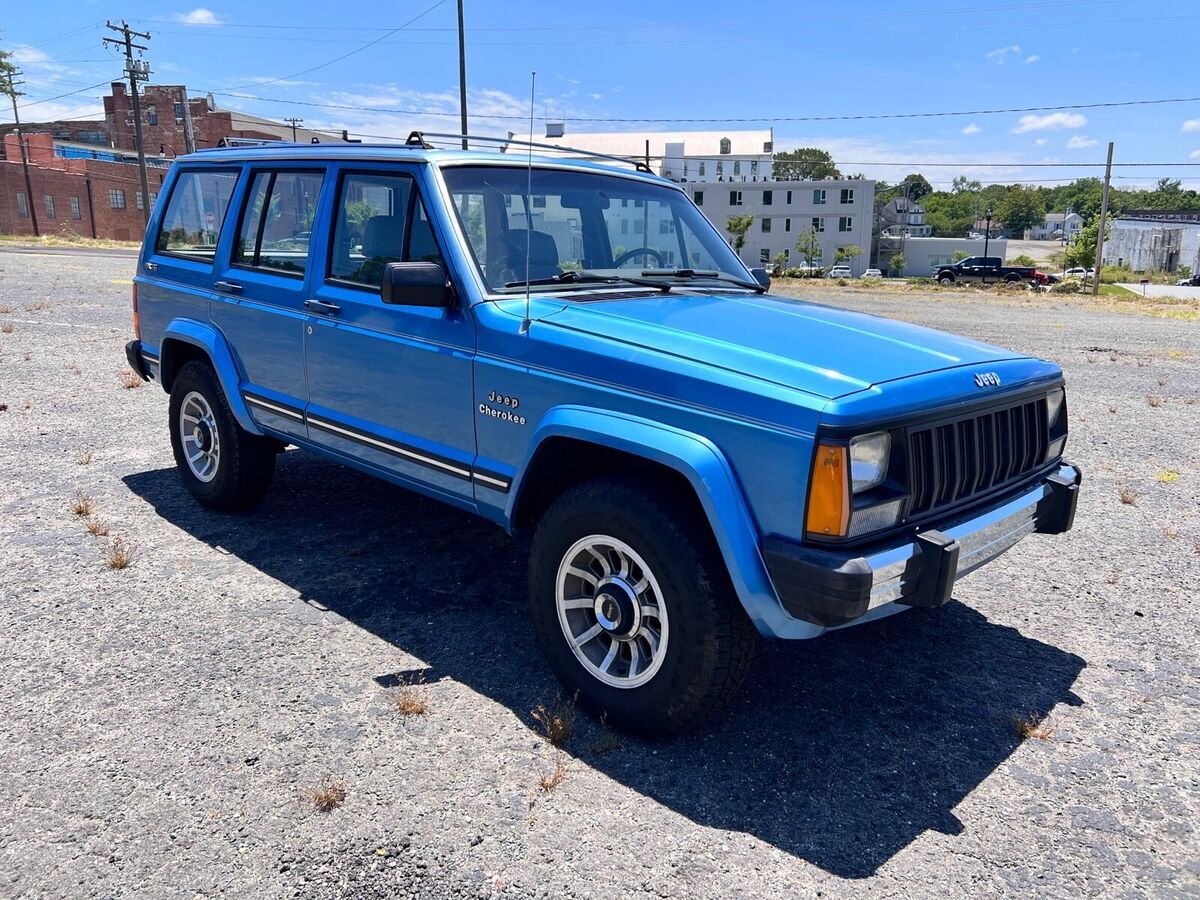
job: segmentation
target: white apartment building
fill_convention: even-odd
[[[1082,229],[1084,222],[1083,218],[1078,214],[1073,212],[1054,212],[1046,214],[1043,221],[1026,232],[1026,240],[1072,240],[1077,232]]]
[[[820,251],[813,263],[827,267],[833,265],[839,247],[856,245],[865,251],[848,262],[855,276],[869,268],[874,208],[875,182],[870,180],[829,179],[818,181],[773,181],[744,184],[690,182],[684,187],[704,214],[729,241],[727,222],[732,216],[753,215],[753,220],[740,256],[750,266],[770,266],[778,254],[785,254],[787,266],[800,266],[806,262],[794,245],[802,233],[812,229],[820,242]]]
[[[649,158],[650,166],[657,174],[676,182],[753,182],[768,181],[772,178],[773,129],[722,132],[706,131],[599,133],[601,132],[564,134],[562,127],[553,127],[540,142],[602,154],[638,160]]]

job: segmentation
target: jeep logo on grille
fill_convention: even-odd
[[[1001,385],[1001,380],[998,374],[994,372],[978,372],[974,374],[974,379],[976,386],[981,388],[988,387],[997,387]]]

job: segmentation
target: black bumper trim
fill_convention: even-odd
[[[1082,471],[1075,465],[1076,477],[1072,479],[1057,473],[1046,479],[1046,484],[1051,490],[1038,505],[1036,517],[1036,532],[1044,534],[1060,534],[1070,530],[1073,526],[1077,505],[1080,485],[1082,481]]]
[[[125,346],[127,361],[131,369],[139,375],[143,381],[150,381],[151,377],[147,365],[146,361],[142,354],[142,345],[141,341],[136,339],[128,342]]]

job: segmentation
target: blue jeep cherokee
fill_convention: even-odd
[[[690,727],[733,695],[750,662],[756,634],[793,639],[948,601],[957,580],[1033,532],[1059,534],[1072,526],[1081,472],[1061,459],[1068,427],[1060,367],[950,334],[766,293],[765,272],[750,272],[679,187],[650,174],[576,159],[433,149],[419,139],[407,145],[285,145],[205,151],[176,161],[151,219],[134,283],[135,340],[126,347],[130,365],[169,392],[169,436],[183,482],[201,504],[224,511],[247,507],[267,491],[279,450],[291,444],[481,515],[512,532],[530,533],[529,586],[533,624],[542,649],[566,689],[622,727],[659,734]]]

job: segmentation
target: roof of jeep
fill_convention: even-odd
[[[441,149],[394,143],[384,144],[348,143],[326,144],[294,144],[282,142],[262,145],[205,149],[176,158],[181,163],[210,165],[216,162],[256,162],[269,160],[360,161],[413,162],[437,165],[489,164],[526,165],[530,159],[527,150],[514,146],[511,152]],[[533,153],[533,165],[562,167],[627,176],[663,184],[674,184],[659,176],[622,167],[618,163],[566,156],[555,156]],[[637,160],[630,160],[631,167]]]

